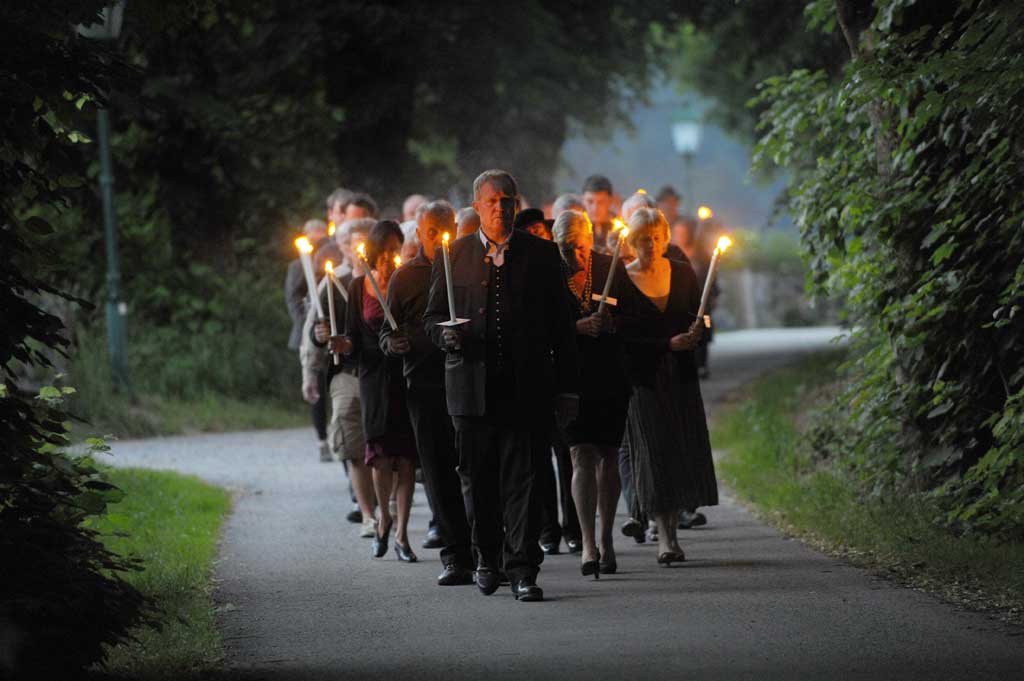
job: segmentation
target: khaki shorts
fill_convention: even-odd
[[[359,384],[358,378],[347,373],[338,373],[331,378],[330,393],[332,415],[328,430],[328,436],[332,450],[339,459],[362,461],[365,457],[365,440],[363,432]]]

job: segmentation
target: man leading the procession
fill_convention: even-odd
[[[512,232],[518,201],[516,180],[507,171],[487,170],[475,179],[473,205],[481,220],[479,232],[454,241],[450,255],[455,317],[470,320],[462,326],[439,326],[451,319],[443,258],[435,259],[424,322],[427,335],[447,354],[445,362],[446,399],[456,432],[459,465],[472,531],[472,542],[479,555],[476,577],[478,587],[486,596],[495,592],[500,584],[499,570],[504,568],[517,601],[543,601],[543,592],[535,581],[543,558],[539,545],[539,505],[535,499],[535,474],[539,464],[535,439],[547,437],[552,413],[563,423],[576,415],[578,368],[574,326],[559,252],[555,245],[523,232]]]

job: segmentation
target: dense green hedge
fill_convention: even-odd
[[[770,105],[762,119],[759,160],[787,166],[796,174],[791,199],[806,248],[814,288],[845,300],[859,355],[851,366],[856,378],[818,434],[826,448],[842,452],[868,487],[879,493],[926,491],[939,501],[951,528],[1019,539],[1024,536],[1024,293],[1024,149],[1020,136],[1024,122],[1024,7],[1019,3],[963,0],[942,5],[904,0],[877,0],[870,25],[839,21],[855,51],[841,81],[830,81],[823,73],[800,70],[765,82],[759,102]],[[808,9],[822,30],[835,30],[835,4],[818,0]]]

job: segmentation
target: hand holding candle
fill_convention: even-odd
[[[327,279],[328,302],[331,337],[337,336],[337,324],[334,301],[334,288],[335,282],[333,264],[329,259],[325,264],[325,271]],[[333,362],[336,366],[340,363],[340,359],[336,353],[332,353],[333,357]]]
[[[722,236],[718,241],[711,260],[699,307],[697,314],[697,321],[703,319],[711,289],[713,285],[716,274],[720,256],[732,245],[732,241],[726,236]]]
[[[365,265],[366,271],[365,277],[371,284],[375,294],[381,306],[387,321],[393,330],[398,330],[398,325],[390,310],[385,297],[373,274],[373,268],[366,258],[365,247],[365,243],[360,243],[357,247],[356,252]]]
[[[613,219],[613,231],[618,231],[618,239],[613,250],[611,266],[605,282],[597,312],[600,314],[604,313],[607,304],[611,286],[620,256],[621,245],[629,234],[629,229],[620,218]]]
[[[317,291],[316,282],[313,271],[311,256],[313,249],[312,245],[307,237],[303,236],[295,239],[295,244],[299,252],[300,261],[303,269],[311,302],[317,312],[317,319],[324,319],[324,313]]]

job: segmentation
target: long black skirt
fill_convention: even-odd
[[[652,384],[633,386],[628,411],[626,433],[634,490],[631,514],[637,519],[654,513],[678,511],[718,504],[717,485],[702,396],[696,378],[684,378],[673,355],[667,353],[660,363]]]

